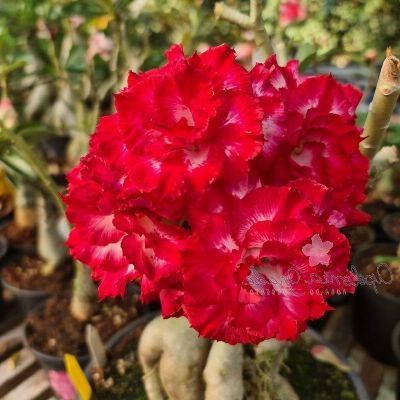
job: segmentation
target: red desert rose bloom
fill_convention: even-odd
[[[280,25],[284,27],[291,24],[296,22],[300,22],[304,20],[306,16],[306,10],[299,0],[288,0],[280,3],[279,11],[280,9],[279,21]]]
[[[182,232],[177,228],[165,226],[148,208],[146,202],[136,197],[128,197],[123,187],[128,173],[124,168],[127,155],[126,147],[123,143],[119,134],[117,115],[112,115],[101,119],[96,131],[91,140],[89,154],[81,159],[81,163],[68,174],[69,188],[65,201],[67,205],[67,217],[74,226],[71,232],[67,243],[73,256],[92,268],[94,280],[100,281],[99,292],[100,298],[119,295],[124,295],[126,284],[147,272],[155,284],[168,274],[170,278],[169,284],[174,283],[173,271],[165,272],[168,267],[172,270],[175,254],[172,249],[166,250],[166,244],[177,244],[182,237]],[[136,252],[135,264],[123,253],[123,244],[127,239]],[[146,251],[154,262],[162,267],[156,274],[148,272],[150,268],[150,261],[139,263],[139,259],[146,260]],[[143,300],[149,301],[158,297],[158,292],[142,291]],[[172,243],[173,236],[177,231],[180,236]],[[165,237],[167,241],[162,242],[161,237]],[[132,247],[128,255],[132,253]],[[167,265],[165,259],[169,261]]]
[[[297,61],[291,61],[284,67],[278,67],[275,56],[256,66],[250,73],[236,62],[234,51],[224,44],[185,59],[181,46],[173,45],[166,54],[168,62],[162,67],[138,74],[130,73],[127,87],[116,95],[116,113],[102,118],[90,142],[89,152],[68,175],[67,217],[73,226],[67,243],[73,256],[91,268],[93,278],[99,282],[99,298],[124,295],[127,283],[137,279],[140,284],[143,303],[160,299],[163,317],[185,316],[202,336],[231,343],[257,343],[267,338],[294,339],[305,329],[307,320],[321,317],[329,307],[326,301],[335,291],[353,292],[355,279],[347,267],[349,256],[349,241],[338,231],[341,227],[365,221],[365,217],[356,207],[364,198],[363,192],[367,179],[368,161],[359,153],[360,131],[355,125],[355,110],[361,94],[349,85],[341,85],[331,77],[304,77],[299,74]]]
[[[125,256],[122,245],[124,238],[131,244],[139,237],[147,252],[154,251],[154,247],[164,255],[168,257],[167,244],[171,245],[171,237],[166,238],[157,245],[138,221],[151,221],[159,227],[157,234],[161,234],[162,218],[166,217],[178,221],[184,218],[189,198],[195,196],[216,179],[230,178],[229,172],[234,168],[244,174],[248,169],[247,161],[256,156],[262,144],[260,127],[261,111],[252,94],[249,74],[235,60],[234,52],[224,44],[185,60],[180,46],[174,46],[167,52],[168,62],[164,67],[138,75],[131,73],[128,80],[128,87],[116,96],[117,114],[102,119],[91,141],[89,153],[69,175],[69,192],[65,199],[68,206],[67,216],[74,226],[68,241],[73,256],[90,266],[93,271],[93,277],[101,282],[99,290],[100,297],[111,296],[124,293],[126,283],[142,275],[145,282],[152,282],[153,294],[166,285],[165,275],[159,279],[157,274],[150,276],[134,258],[134,263]],[[136,223],[137,231],[118,229],[122,218],[129,218]],[[154,264],[165,274],[165,260],[157,254],[152,256]],[[149,292],[143,291],[143,298],[150,299],[150,285]],[[168,285],[177,285],[172,277]]]
[[[356,208],[365,198],[364,192],[368,177],[368,159],[360,153],[361,130],[355,125],[355,111],[362,94],[351,85],[342,85],[330,76],[317,76],[303,77],[299,75],[297,61],[290,61],[285,68],[278,66],[275,56],[271,56],[264,64],[257,64],[251,72],[254,93],[259,99],[264,112],[263,129],[265,140],[264,146],[256,162],[256,168],[260,170],[262,184],[283,185],[296,178],[311,178],[331,189],[332,207],[336,216],[331,222],[340,227],[368,222],[367,216]]]
[[[330,308],[324,299],[332,295],[332,289],[353,293],[355,278],[347,268],[350,253],[347,239],[335,227],[327,225],[316,216],[315,207],[308,198],[316,197],[316,193],[309,193],[305,196],[289,186],[279,187],[264,187],[251,191],[231,209],[211,215],[206,226],[193,237],[193,242],[183,261],[183,281],[184,291],[183,308],[190,323],[202,336],[231,343],[256,343],[269,338],[275,337],[281,340],[294,339],[305,329],[307,320],[321,317]]]
[[[137,278],[138,274],[133,266],[123,254],[121,243],[126,233],[116,228],[113,221],[115,213],[121,206],[119,198],[126,175],[123,168],[126,151],[116,127],[117,121],[116,115],[102,117],[95,133],[91,138],[89,154],[82,158],[78,166],[73,169],[68,175],[69,186],[67,195],[64,199],[67,205],[67,218],[74,225],[67,242],[72,256],[93,268],[93,278],[100,281],[99,294],[101,298],[124,293],[127,282]]]
[[[190,199],[204,192],[207,186],[222,175],[239,166],[245,174],[248,169],[247,161],[255,157],[261,148],[262,142],[260,123],[262,114],[252,93],[249,75],[246,70],[235,61],[235,53],[226,45],[219,46],[188,58],[184,58],[182,47],[175,45],[166,53],[168,62],[164,67],[136,75],[131,72],[127,87],[116,95],[116,107],[119,121],[129,153],[130,176],[125,184],[143,193],[150,193],[165,200]]]

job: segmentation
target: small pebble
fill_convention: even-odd
[[[114,387],[114,379],[111,377],[110,377],[104,381],[104,387],[108,389],[112,387],[113,385]]]
[[[126,367],[124,359],[118,359],[116,363],[116,368],[118,372],[121,376],[125,375],[126,371]]]

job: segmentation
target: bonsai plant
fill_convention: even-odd
[[[242,344],[257,344],[266,339],[293,340],[305,329],[307,321],[322,316],[329,308],[326,300],[336,291],[355,292],[355,276],[347,269],[350,253],[348,241],[338,228],[367,222],[368,217],[356,207],[365,199],[364,191],[368,178],[368,157],[372,159],[381,145],[381,137],[398,96],[396,81],[397,60],[389,51],[381,77],[393,76],[395,81],[378,88],[361,142],[361,131],[356,127],[354,111],[361,96],[351,85],[341,85],[331,77],[300,77],[297,61],[290,61],[286,67],[280,67],[273,56],[247,72],[236,63],[233,52],[225,44],[185,59],[181,46],[175,45],[166,52],[167,65],[141,74],[130,73],[127,87],[116,95],[116,113],[102,118],[92,138],[88,153],[68,177],[67,214],[73,226],[68,242],[72,255],[91,267],[95,279],[100,281],[99,292],[101,297],[123,294],[126,283],[140,277],[142,301],[160,298],[163,318],[182,317],[158,322],[141,340],[139,355],[144,369],[146,392],[149,399],[160,399],[165,393],[172,398],[241,398],[245,388],[240,383],[243,349]],[[220,8],[221,16],[247,26],[259,25],[258,2],[253,0],[251,17],[233,13],[226,7]],[[169,336],[180,346],[187,343],[192,350],[185,356],[169,347]],[[211,356],[215,361],[209,371],[203,369]],[[278,395],[273,383],[267,390],[272,397]],[[199,340],[189,325],[203,337]],[[163,362],[163,353],[172,355]],[[203,388],[202,375],[207,383]]]
[[[365,389],[360,379],[351,369],[346,361],[321,337],[313,331],[309,331],[291,348],[287,349],[287,343],[270,340],[262,342],[257,346],[230,347],[230,351],[226,351],[227,345],[223,343],[214,343],[197,337],[196,332],[188,330],[187,323],[182,318],[179,324],[169,321],[172,326],[165,330],[166,324],[159,316],[148,323],[152,315],[148,315],[128,325],[108,342],[109,361],[102,369],[92,363],[84,370],[91,381],[95,397],[100,400],[112,398],[121,399],[132,397],[139,399],[155,398],[164,399],[168,395],[157,384],[157,374],[154,369],[143,377],[142,367],[151,369],[155,357],[160,357],[160,374],[169,395],[180,399],[185,398],[185,389],[194,398],[200,394],[193,391],[207,384],[206,398],[217,398],[227,396],[240,399],[242,394],[247,399],[269,398],[272,384],[279,386],[279,396],[285,400],[310,399],[369,399]],[[192,369],[187,371],[187,364],[180,361],[184,349],[192,354]],[[160,347],[151,347],[154,341],[156,336]],[[206,357],[199,349],[208,349]],[[175,388],[167,383],[172,379],[175,384]],[[175,371],[169,366],[176,365]],[[177,353],[177,346],[181,349]],[[274,363],[279,358],[278,364]]]

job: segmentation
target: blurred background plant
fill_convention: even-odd
[[[252,53],[252,32],[240,32],[238,27],[222,20],[216,21],[213,11],[215,0],[93,0],[87,2],[66,0],[3,0],[0,5],[0,70],[1,92],[0,115],[4,117],[7,124],[18,122],[21,127],[39,127],[32,136],[32,140],[50,134],[65,135],[75,138],[70,145],[69,160],[72,165],[87,146],[87,136],[94,128],[99,115],[110,112],[112,107],[111,93],[124,85],[128,69],[143,70],[159,66],[163,61],[163,52],[173,43],[182,43],[187,54],[223,42],[237,46],[238,56],[246,61]],[[396,43],[400,36],[395,10],[400,4],[398,0],[373,0],[366,2],[355,0],[269,0],[262,12],[265,24],[280,60],[295,56],[303,62],[303,69],[322,62],[333,61],[341,67],[355,61],[363,63],[376,57],[388,43]],[[227,0],[226,4],[247,14],[249,6],[246,0]]]

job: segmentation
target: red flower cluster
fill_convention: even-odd
[[[72,255],[91,267],[94,280],[100,281],[99,297],[124,295],[127,283],[139,278],[143,302],[160,299],[164,317],[184,316],[202,336],[231,343],[257,343],[267,338],[293,339],[304,330],[308,320],[321,317],[329,307],[326,300],[334,291],[354,292],[355,277],[348,271],[349,243],[338,228],[366,221],[366,217],[356,207],[364,198],[363,192],[367,180],[368,160],[359,153],[360,131],[355,125],[354,112],[361,94],[351,86],[343,86],[329,76],[303,77],[299,75],[297,61],[290,61],[286,67],[279,67],[274,56],[248,72],[236,62],[234,52],[225,44],[185,59],[181,46],[173,46],[166,54],[168,62],[165,66],[137,75],[131,72],[126,88],[116,95],[116,114],[102,118],[91,140],[89,152],[68,176],[67,216],[73,226],[68,242]]]
[[[307,13],[306,9],[299,0],[287,0],[280,3],[279,8],[279,23],[283,28],[293,23],[299,22],[303,21],[306,17]]]

